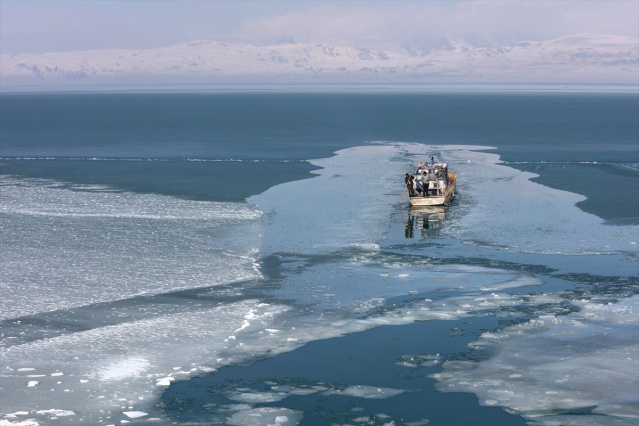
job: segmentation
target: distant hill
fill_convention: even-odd
[[[631,37],[593,34],[578,34],[544,41],[521,41],[507,44],[474,40],[448,39],[425,43],[371,49],[344,44],[288,43],[261,46],[243,43],[228,43],[204,40],[145,50],[120,49],[30,54],[0,54],[0,85],[18,84],[79,83],[132,83],[155,82],[177,83],[200,82],[315,82],[411,83],[442,82],[516,82],[639,83],[639,40]]]

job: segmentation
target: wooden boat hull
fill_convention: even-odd
[[[410,204],[414,206],[425,206],[448,205],[453,200],[456,186],[456,179],[453,179],[445,189],[443,194],[441,195],[419,196],[409,197]]]

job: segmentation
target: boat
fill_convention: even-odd
[[[454,198],[457,180],[456,175],[448,170],[448,164],[439,162],[432,162],[430,163],[420,163],[414,175],[407,173],[405,178],[405,182],[409,195],[409,201],[412,206],[426,206],[449,205]]]

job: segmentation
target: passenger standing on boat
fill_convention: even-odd
[[[426,196],[427,194],[427,190],[420,178],[416,178],[418,179],[415,179],[416,187],[417,191],[423,195],[421,196]]]
[[[408,190],[409,196],[410,197],[411,197],[415,196],[413,186],[413,176],[407,173],[406,174],[405,179],[405,183]]]
[[[431,156],[431,164],[435,164],[434,156]]]
[[[412,183],[414,194],[414,196],[417,196],[421,194],[421,189],[420,184],[418,180],[419,179],[414,176],[412,176]]]

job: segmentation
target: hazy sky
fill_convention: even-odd
[[[373,45],[406,40],[422,41],[445,37],[472,36],[493,39],[545,39],[582,32],[627,35],[639,38],[639,0],[557,0],[397,1],[278,1],[108,0],[0,0],[0,53],[35,53],[114,48],[153,48],[194,40],[243,41],[257,44],[290,41],[336,42],[347,41],[362,45]]]

